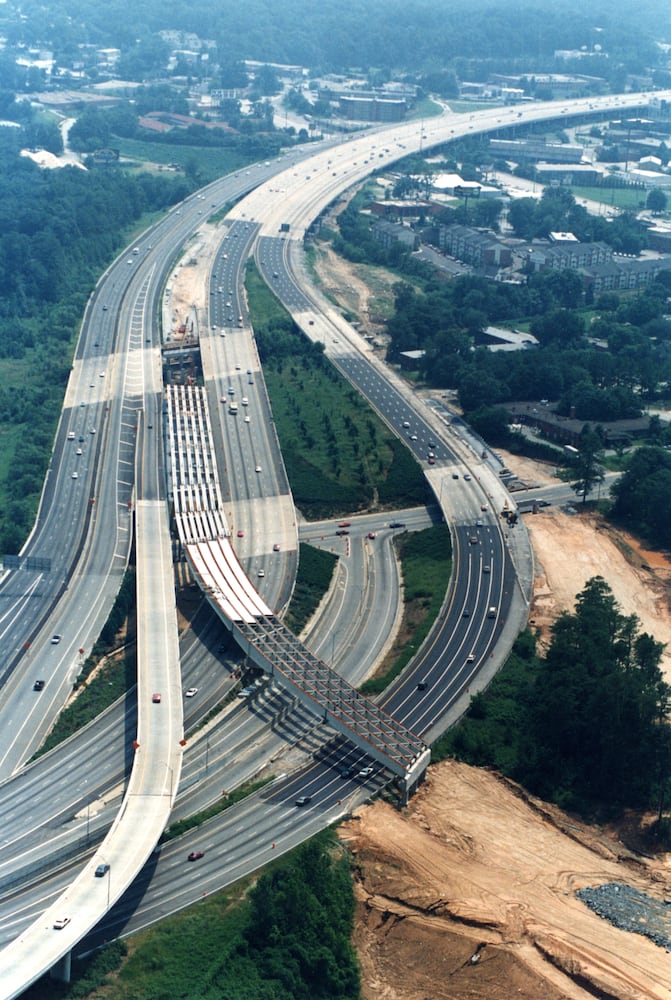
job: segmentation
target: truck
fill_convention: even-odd
[[[232,414],[237,414],[238,410],[238,406],[237,402],[232,400],[230,403],[229,408],[229,412]]]

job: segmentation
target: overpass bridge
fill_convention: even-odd
[[[179,538],[189,565],[207,599],[248,657],[262,670],[273,677],[333,729],[343,735],[400,779],[406,797],[418,785],[428,765],[431,753],[425,743],[355,689],[301,643],[273,613],[247,577],[235,553],[224,515],[206,397],[200,387],[179,385],[167,388],[167,430],[169,457],[169,473],[175,521]]]

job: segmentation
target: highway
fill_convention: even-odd
[[[134,430],[133,415],[134,403],[137,399],[142,397],[142,380],[140,376],[140,388],[126,380],[128,357],[128,350],[117,350],[112,359],[111,369],[109,361],[104,369],[99,369],[97,377],[106,387],[105,392],[110,393],[97,401],[92,394],[89,401],[83,399],[84,405],[81,409],[90,408],[86,415],[96,422],[89,425],[88,432],[92,438],[103,442],[96,448],[104,449],[107,454],[111,441],[124,441],[123,434],[128,433],[127,443],[134,445],[134,436],[130,433]],[[90,507],[94,508],[92,520],[102,519],[102,513],[105,509],[103,505],[107,504],[111,506],[114,514],[113,522],[120,525],[119,531],[123,540],[125,527],[125,540],[127,545],[129,531],[128,518],[128,500],[126,502],[124,511],[123,490],[128,488],[126,483],[132,481],[132,476],[127,480],[123,473],[128,471],[124,467],[132,464],[129,453],[123,451],[123,442],[117,453],[118,466],[112,469],[111,476],[104,476],[105,468],[113,465],[107,461],[90,470],[91,483],[97,491],[84,496],[83,509],[89,508],[88,513],[91,514]],[[455,595],[457,587],[453,588],[450,600],[455,608],[461,607],[463,617],[463,610],[472,610],[463,602],[472,603],[478,615],[473,614],[468,618],[481,615],[492,596],[506,596],[506,587],[509,581],[504,568],[499,580],[495,579],[496,574],[490,572],[492,579],[486,583],[482,582],[482,573],[476,583],[476,566],[475,557],[468,556],[468,580],[464,593]],[[77,644],[77,648],[85,648],[85,644],[82,640],[82,647],[79,647],[75,640],[65,636],[63,631],[63,639],[53,646],[58,647],[62,644],[63,654],[59,648],[37,651],[32,661],[32,666],[35,670],[35,661],[39,659],[39,668],[41,672],[43,663],[48,664],[50,658],[58,661],[58,670],[52,665],[52,676],[57,673],[61,675],[72,668],[70,660],[74,655],[73,646]],[[128,323],[124,335],[130,336],[133,330],[141,330],[140,336],[145,344],[148,338],[152,342],[153,334],[150,329],[147,337],[147,329],[143,327],[142,317],[149,311],[143,300],[146,293],[146,287],[138,272],[136,285],[133,289],[134,296],[132,309],[128,310],[124,325]],[[330,794],[328,790],[333,781],[333,777],[328,777],[328,767],[325,773],[320,773],[316,763],[314,767],[317,773],[312,777],[308,777],[308,788],[313,789],[312,781],[318,783],[313,787],[319,789],[319,801],[328,802]],[[15,619],[18,623],[21,609],[25,603],[25,594],[18,596],[13,594],[14,603],[10,612],[6,612],[3,616],[3,623],[9,634]],[[59,466],[60,472],[55,478],[60,483],[58,487],[60,500],[61,489],[65,498],[72,496],[73,483],[76,487],[79,483],[79,475],[76,480],[72,478],[72,471],[67,477],[63,471],[65,466],[62,462]],[[489,534],[494,531],[493,526],[487,526],[486,533],[483,526],[482,540],[477,543],[493,557],[498,554],[494,539]],[[55,493],[51,493],[52,488],[50,484],[45,490],[45,496],[43,507],[47,512],[53,507],[59,510],[58,503],[55,498]],[[59,433],[59,438],[62,442],[60,451],[55,448],[55,460],[62,458],[66,444],[68,444],[66,427],[70,426],[66,422]],[[123,398],[123,394],[119,396],[116,392],[123,386],[127,386],[128,409],[125,413],[122,406],[117,405],[118,398]],[[120,562],[116,546],[116,532],[114,544],[110,548],[111,556],[107,555],[107,567],[114,565],[115,560]],[[466,650],[468,643],[458,639],[454,641],[461,644],[455,649],[453,658],[455,663],[461,658],[462,653]],[[82,608],[91,608],[90,594],[87,602],[84,586],[78,598],[80,614]],[[437,671],[434,680],[442,682],[444,675],[444,667],[437,662],[429,666],[429,669]],[[21,641],[13,639],[11,648],[15,650],[17,656],[23,654],[24,664],[26,660],[25,651]],[[411,700],[417,710],[420,723],[426,716],[426,711],[417,706],[418,702],[420,706],[423,699],[416,696]],[[92,379],[88,384],[89,390],[97,385],[90,370],[81,365],[83,377]],[[456,535],[459,549],[462,550],[466,544],[465,539],[458,529]],[[34,535],[34,539],[41,540],[49,535],[42,535],[43,529],[38,521],[39,526]],[[12,596],[9,591],[10,602],[6,600],[7,592],[3,590],[3,600],[2,609],[9,607]],[[469,626],[464,625],[465,633],[464,638],[470,639],[472,635],[476,642],[480,638],[469,632]],[[418,432],[417,437],[417,448],[424,447],[428,440],[420,437]],[[322,196],[320,192],[315,192],[315,200],[307,199],[313,208],[317,203],[318,198]],[[16,627],[16,635],[27,635],[24,625]],[[24,579],[28,584],[26,589],[30,591],[34,580],[28,575]],[[60,506],[61,516],[71,509],[65,503]],[[400,409],[397,414],[389,410],[388,419],[395,420],[400,414]],[[407,716],[412,706],[402,704],[401,709]],[[108,568],[105,576],[101,570],[101,578],[106,582],[110,577],[110,571]],[[440,459],[449,463],[453,462],[453,457],[447,454]],[[84,628],[79,624],[74,624],[80,635],[84,635]],[[16,758],[20,759],[27,753],[24,747],[23,750],[16,753]],[[126,262],[125,266],[131,271],[136,271],[132,259],[130,265]],[[61,680],[62,685],[67,686],[69,679],[67,674]],[[460,567],[467,565],[466,557],[460,557]],[[45,629],[45,639],[51,633],[52,625]],[[26,669],[23,680],[24,686],[30,675]],[[256,554],[253,548],[249,550],[248,557],[253,558]],[[70,595],[67,602],[69,607],[73,607],[73,599]],[[76,539],[76,531],[74,524],[71,529],[73,533],[72,538]],[[74,590],[73,583],[75,579],[76,573],[70,584],[70,591]],[[89,502],[91,496],[95,497],[95,505]],[[254,543],[254,546],[268,543],[259,541]],[[44,646],[53,644],[47,643],[44,639],[40,641]],[[96,299],[99,305],[101,292],[97,294]],[[112,382],[108,381],[110,369],[112,374]],[[439,496],[440,501],[451,495],[447,493],[445,497]],[[473,524],[465,526],[465,530],[470,530]],[[22,570],[17,572],[29,574],[28,570]],[[6,587],[12,575],[5,580]],[[65,583],[64,578],[60,584],[61,589]],[[49,519],[45,515],[44,521],[45,525]],[[122,475],[118,476],[119,469],[123,470]],[[292,809],[291,813],[295,818],[296,812]],[[85,435],[76,435],[77,444],[80,444],[77,437]],[[179,215],[182,209],[172,214]],[[81,423],[77,423],[77,429],[81,428]],[[233,372],[237,371],[234,365],[238,362],[234,362]],[[68,483],[63,481],[67,478],[71,481]],[[40,600],[44,601],[44,597],[40,594]],[[432,428],[427,425],[429,434]],[[471,547],[470,537],[467,545]],[[346,350],[341,353],[347,354],[350,352]],[[75,623],[79,623],[80,619],[75,619]],[[283,208],[288,208],[285,201]],[[122,262],[119,262],[118,267],[122,267]],[[333,353],[340,354],[340,349]],[[83,388],[78,382],[78,389]],[[125,312],[122,307],[119,313]],[[86,581],[82,572],[82,580]],[[336,786],[342,788],[339,784],[335,782]],[[117,488],[122,492],[117,494]],[[300,779],[302,785],[305,779]],[[484,644],[483,649],[489,648]],[[10,732],[14,731],[10,725]],[[28,640],[23,639],[23,644]],[[43,703],[40,708],[45,708]],[[424,141],[428,142],[428,136]],[[104,433],[104,437],[98,436]],[[442,485],[439,492],[442,493]],[[11,716],[9,720],[11,725]]]

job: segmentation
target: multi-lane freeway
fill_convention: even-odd
[[[275,447],[262,397],[249,392],[263,381],[250,341],[235,336],[247,326],[238,265],[252,245],[269,282],[296,313],[307,334],[323,340],[331,355],[425,463],[430,448],[436,459],[428,474],[454,532],[456,570],[439,631],[403,684],[389,694],[386,705],[413,727],[428,732],[458,693],[468,692],[474,663],[500,647],[516,585],[512,559],[496,517],[500,483],[489,481],[484,466],[470,473],[472,459],[427,413],[378,383],[378,369],[361,363],[362,353],[351,328],[313,293],[300,298],[295,240],[335,194],[359,178],[418,147],[437,144],[467,131],[497,129],[524,116],[530,120],[557,116],[557,106],[535,106],[522,112],[504,111],[504,122],[492,112],[420,126],[401,126],[318,153],[308,169],[295,163],[237,206],[234,225],[241,248],[236,274],[226,272],[224,250],[210,288],[209,346],[208,394],[222,411],[220,445],[224,468],[243,489],[230,498],[234,518],[249,517],[250,529],[240,539],[240,556],[249,565],[268,555],[268,533],[256,527],[273,493],[282,495],[284,480],[272,458]],[[205,204],[227,203],[283,166],[275,164],[216,184],[171,213],[105,275],[87,311],[36,528],[23,555],[41,560],[5,576],[0,590],[3,646],[8,651],[5,696],[0,709],[3,771],[9,775],[39,741],[76,674],[82,653],[91,647],[125,565],[129,545],[137,407],[141,406],[158,430],[160,408],[155,379],[160,360],[154,319],[164,284],[175,262],[175,251],[197,227]],[[235,814],[242,824],[234,829],[248,844],[245,871],[263,861],[273,849],[263,837],[263,814],[272,812],[271,829],[288,831],[272,841],[284,848],[331,819],[342,807],[344,785],[336,766],[353,751],[323,739],[309,746],[316,751],[310,770],[290,782],[282,781],[263,804],[251,802]],[[79,738],[26,773],[45,789],[49,768],[63,785],[61,802],[46,793],[43,824],[53,823],[54,813],[67,820],[56,835],[73,855],[73,838],[61,830],[73,825],[83,846],[96,835],[99,795],[124,772],[124,749],[102,781],[103,761],[91,768]],[[22,819],[29,783],[23,776],[0,789],[0,797],[15,795],[0,860],[21,894],[16,861],[26,842],[15,826],[34,829],[34,854],[41,837],[42,857],[34,862],[50,876],[55,867],[42,859],[61,855],[61,846],[45,839],[39,821]],[[18,905],[19,894],[1,912],[5,931],[17,933],[54,895],[51,879],[38,879],[28,902]],[[233,436],[224,429],[233,419],[220,401],[230,386],[253,407],[260,435],[251,446],[243,435],[253,424],[236,420]],[[568,103],[558,114],[602,114],[610,104],[604,100]],[[279,527],[289,560],[297,533],[289,501]],[[310,809],[298,811],[290,806],[297,791],[311,795]],[[253,494],[266,466],[271,477],[267,493]],[[641,106],[645,97],[616,99],[618,109]],[[144,461],[159,468],[161,450],[157,443]],[[267,593],[281,603],[289,585],[286,581]],[[315,734],[314,721],[296,722],[298,733]],[[210,624],[201,630],[207,644],[217,643]],[[234,867],[216,883],[242,875],[242,866]],[[46,680],[42,693],[32,691],[33,677]],[[282,224],[290,226],[290,239],[276,236]],[[211,766],[207,739],[204,767],[207,779]],[[185,898],[175,886],[176,901],[165,906],[182,905]],[[211,683],[209,658],[204,658],[206,684]],[[106,722],[95,725],[97,744]],[[359,782],[351,790],[355,800],[362,790]],[[238,704],[235,715],[249,714]],[[259,461],[257,449],[269,457]]]

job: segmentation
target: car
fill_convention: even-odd
[[[256,689],[254,685],[250,685],[238,691],[237,696],[239,698],[245,699],[251,697],[255,693]]]
[[[427,456],[429,460],[430,459],[435,459],[435,453],[434,453],[431,451],[429,451]]]
[[[404,420],[402,426],[407,429],[408,428],[410,427],[410,422],[406,420],[405,422]]]
[[[491,567],[489,564],[485,564],[484,566],[483,564],[482,572],[485,574],[490,574],[491,572]]]
[[[156,704],[161,703],[161,694],[158,692],[156,692],[152,694],[152,703]]]
[[[471,663],[474,662],[475,658],[475,654],[472,652],[468,654],[466,661],[467,663]]]
[[[426,679],[423,679],[418,682],[417,687],[418,690],[422,691],[426,690],[428,683]]]
[[[232,386],[228,386],[227,392],[229,393],[227,394],[234,395],[235,393],[235,388]]]
[[[345,779],[351,778],[354,774],[355,770],[353,766],[348,765],[341,768],[340,773],[340,778]]]
[[[102,309],[104,310],[102,311],[106,311],[108,310],[108,306],[107,305],[103,305]]]
[[[204,857],[204,851],[193,851],[189,853],[187,860],[191,862],[198,860]]]
[[[99,378],[104,378],[105,376],[105,371],[103,371],[99,372]]]
[[[464,480],[467,481],[471,481],[471,475],[467,473],[465,474],[464,475]]]
[[[261,473],[262,472],[262,468],[261,466],[257,464],[255,468],[255,472],[257,473]]]
[[[264,577],[265,577],[265,570],[263,569],[259,569],[257,573],[257,576],[261,578]]]
[[[471,613],[469,609],[464,609],[462,615],[463,618],[470,618]]]
[[[470,536],[469,541],[470,544],[473,545],[478,544],[478,540],[477,536]]]
[[[435,442],[430,440],[430,441],[427,442],[428,446],[430,449],[434,449],[436,447],[436,443]]]
[[[280,544],[278,543],[274,543],[273,546],[273,551],[275,552],[279,552],[280,550]]]
[[[241,400],[242,407],[243,406],[248,406],[248,402],[249,402],[247,397],[243,396]]]
[[[480,519],[479,518],[476,522],[476,527],[482,527],[483,525],[483,521]]]
[[[237,537],[239,538],[243,538],[244,536],[244,530],[240,529],[237,532]]]
[[[61,917],[54,921],[53,928],[59,930],[63,929],[70,923],[71,919],[70,917]]]
[[[343,528],[347,528],[351,526],[351,522],[347,521],[348,520],[344,520],[339,522],[338,523],[338,527]]]
[[[77,448],[76,450],[76,454],[77,456],[81,456],[82,454],[82,450],[81,448]]]
[[[73,479],[77,479],[78,477],[78,473],[79,472],[76,471],[72,472],[71,477]]]
[[[100,863],[96,868],[94,872],[94,877],[104,877],[108,873],[110,869],[110,865],[107,863]]]
[[[295,800],[295,804],[298,808],[306,805],[310,803],[312,797],[308,795],[301,795]]]
[[[389,523],[389,527],[393,529],[400,528],[405,528],[406,526],[404,522],[397,521],[393,521]]]
[[[250,423],[250,419],[249,415],[245,415],[244,418],[244,422],[249,423]]]
[[[59,634],[54,634],[51,639],[51,644],[57,644],[61,642],[62,636]]]
[[[45,685],[45,681],[42,679],[36,679],[33,685],[33,691],[42,691]]]
[[[89,432],[93,435],[96,433],[96,429],[95,427],[91,427]]]
[[[198,688],[196,687],[192,687],[188,689],[187,689],[185,693],[185,697],[187,698],[191,698],[195,696],[198,692]]]
[[[235,368],[237,371],[241,370],[241,367],[239,363],[236,363]]]
[[[488,505],[486,504],[481,504],[480,509],[480,510],[484,512],[488,511]]]
[[[247,370],[247,374],[250,375],[252,374],[252,371],[249,367]]]
[[[376,538],[376,532],[374,531],[369,531],[367,537],[372,540]]]
[[[459,478],[459,474],[455,472],[453,472],[452,475],[452,479],[454,480],[458,480]]]
[[[349,530],[347,529],[337,529],[335,533],[338,536],[344,536],[349,535]]]
[[[360,769],[357,775],[360,778],[366,778],[371,776],[374,772],[374,768],[371,766],[367,766]]]
[[[428,464],[431,465],[435,465],[435,458],[431,457],[429,457],[428,460]]]
[[[418,436],[416,434],[413,434],[409,436],[411,441],[416,441],[418,440]]]
[[[79,443],[83,443],[85,441],[85,437],[82,435],[80,435],[78,439]]]

